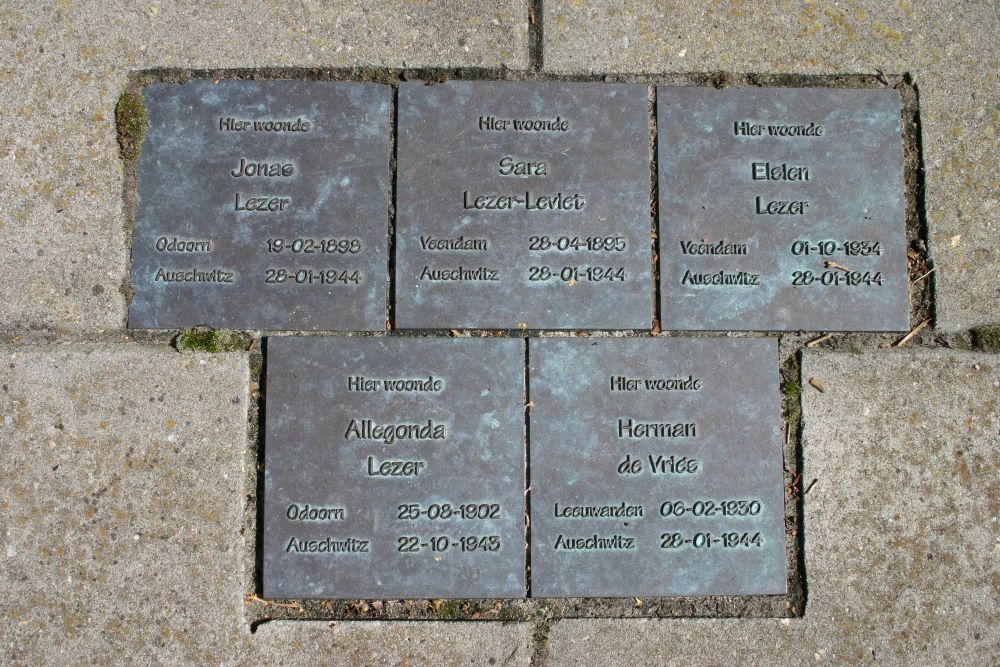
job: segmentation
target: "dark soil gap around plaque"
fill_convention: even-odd
[[[802,616],[807,602],[807,586],[804,541],[805,532],[804,497],[811,480],[804,480],[802,476],[804,461],[802,446],[802,419],[801,398],[803,381],[801,375],[801,347],[780,364],[781,401],[782,405],[784,476],[786,490],[785,497],[786,547],[788,575],[787,586],[788,610],[792,616]]]
[[[479,67],[430,67],[408,68],[366,67],[327,68],[315,67],[277,67],[210,69],[189,69],[161,67],[131,72],[126,90],[137,91],[152,83],[183,83],[194,80],[289,80],[379,83],[396,87],[403,81],[422,80],[432,85],[450,80],[473,81],[526,81],[636,83],[646,85],[731,87],[858,88],[911,88],[915,85],[907,74],[896,75],[844,73],[834,74],[740,74],[724,72],[689,72],[655,73],[608,72],[567,74],[542,71]]]
[[[650,148],[649,160],[650,168],[650,190],[651,244],[652,268],[651,266],[653,301],[652,331],[657,334],[661,329],[660,261],[660,247],[658,194],[657,117],[656,113],[657,99],[656,86],[649,86],[649,126]]]
[[[390,157],[388,187],[388,221],[386,294],[386,319],[385,328],[387,332],[395,329],[395,291],[396,223],[397,162],[398,114],[398,86],[392,90],[390,115],[392,119],[390,130]]]
[[[253,585],[252,594],[258,597],[263,589],[263,530],[264,516],[262,510],[265,499],[265,485],[264,466],[266,442],[265,438],[267,355],[267,338],[261,338],[259,349],[259,365],[251,368],[251,382],[257,384],[256,401],[251,394],[250,407],[251,417],[256,417],[251,433],[252,441],[256,447],[252,470],[254,497],[256,508],[254,526],[254,554]]]
[[[531,484],[530,451],[530,413],[531,409],[530,376],[529,370],[530,366],[530,346],[527,339],[523,340],[524,377],[524,445],[525,487],[525,587],[527,599],[532,597],[531,558]]]
[[[133,75],[120,97],[116,109],[116,127],[119,134],[120,155],[124,166],[124,177],[122,186],[123,200],[123,240],[131,262],[132,236],[138,200],[137,174],[139,157],[143,141],[134,135],[135,129],[140,128],[143,135],[148,124],[148,119],[144,105],[138,78]],[[119,289],[127,306],[131,303],[134,295],[130,272],[126,272]],[[129,131],[133,136],[122,136],[123,131]],[[127,114],[139,117],[122,118]],[[126,145],[132,149],[126,150]]]
[[[930,241],[926,207],[925,167],[919,99],[919,88],[908,73],[904,73],[898,88],[901,93],[904,161],[904,191],[910,267],[911,323],[914,327],[937,313],[934,287],[936,283],[935,265],[929,251]]]

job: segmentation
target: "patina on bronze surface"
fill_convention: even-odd
[[[400,328],[603,329],[650,328],[652,319],[648,87],[643,85],[584,83],[479,81],[426,85],[422,82],[403,83],[399,90],[396,266],[395,283],[397,324]]]
[[[533,597],[725,596],[785,593],[784,498],[776,342],[772,339],[660,338],[622,339],[550,338],[529,340],[531,532],[531,583]]]
[[[391,93],[388,86],[358,83],[306,81],[203,81],[151,84],[142,91],[150,122],[138,167],[138,199],[132,243],[132,281],[134,292],[128,323],[131,328],[175,328],[202,325],[243,329],[284,330],[381,330],[385,329]]]
[[[524,342],[516,339],[443,339],[391,337],[282,337],[268,339],[264,484],[263,595],[269,598],[514,598],[525,596]]]
[[[909,329],[907,250],[903,179],[900,94],[892,89],[811,89],[668,87],[657,88],[661,314],[663,328],[681,330],[759,330],[904,331]]]

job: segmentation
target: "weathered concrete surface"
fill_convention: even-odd
[[[69,331],[122,328],[126,305],[119,289],[126,274],[125,219],[122,203],[123,174],[116,141],[114,109],[130,70],[157,67],[194,68],[244,68],[278,66],[504,66],[523,69],[527,63],[527,4],[525,0],[495,0],[487,4],[453,0],[432,3],[354,2],[199,2],[131,3],[117,2],[5,2],[0,10],[0,62],[0,252],[0,266],[8,278],[0,286],[0,329],[54,328]]]
[[[818,480],[805,498],[806,571],[809,601],[802,619],[680,619],[657,621],[562,620],[553,627],[547,647],[548,664],[635,664],[636,655],[649,664],[801,665],[814,663],[920,665],[962,663],[980,665],[995,664],[1000,654],[1000,617],[997,527],[1000,499],[997,472],[1000,461],[1000,356],[935,350],[866,353],[866,355],[806,353],[803,360],[804,486]],[[816,377],[826,389],[822,393],[806,383]]]
[[[687,2],[632,3],[621,0],[590,2],[551,0],[544,4],[544,67],[557,72],[690,72],[726,70],[730,72],[828,74],[847,72],[911,72],[919,89],[927,188],[926,203],[933,257],[936,262],[937,326],[945,330],[962,330],[975,325],[1000,321],[1000,224],[997,211],[1000,180],[993,165],[1000,148],[997,73],[1000,62],[1000,8],[990,0],[955,3],[942,0],[928,2],[861,0],[845,3],[797,2],[790,0],[750,3],[739,0]]]
[[[506,624],[491,622],[338,622],[333,624],[322,622],[281,622],[260,626],[254,636],[253,662],[260,664],[303,665],[329,664],[356,667],[363,665],[433,665],[442,667],[487,666],[525,666],[531,663],[533,625],[528,623]]]
[[[0,633],[4,662],[108,662],[121,655],[168,661],[221,661],[226,645],[238,645],[243,594],[238,565],[242,554],[238,531],[243,515],[242,449],[246,447],[247,365],[244,354],[182,355],[171,350],[134,345],[116,347],[5,348],[2,355],[0,406],[3,422],[0,443],[0,476],[3,480],[2,535]]]
[[[244,619],[245,545],[243,534],[248,368],[245,354],[189,355],[162,348],[133,345],[103,346],[63,345],[48,347],[8,347],[0,351],[0,591],[0,662],[7,664],[114,664],[159,662],[169,664],[324,663],[363,664],[387,660],[455,664],[484,663],[491,658],[524,664],[530,656],[531,625],[452,623],[290,623],[265,624],[252,636]]]

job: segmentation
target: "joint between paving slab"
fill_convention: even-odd
[[[532,71],[539,72],[544,68],[544,45],[543,0],[528,0],[528,34],[529,66]]]
[[[533,666],[541,666],[546,664],[548,656],[549,635],[554,624],[554,620],[550,618],[546,618],[536,622],[532,635],[532,651],[529,664]]]

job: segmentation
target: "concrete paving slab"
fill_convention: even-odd
[[[995,81],[1000,55],[996,36],[1000,30],[1000,11],[995,3],[983,0],[962,3],[861,0],[845,4],[779,1],[747,3],[737,0],[678,3],[633,3],[615,0],[582,3],[576,0],[553,0],[544,4],[544,68],[559,73],[606,72],[702,72],[723,71],[767,74],[899,73],[910,72],[919,90],[926,176],[926,208],[937,290],[937,327],[951,332],[1000,321],[1000,223],[997,212],[1000,183],[992,158],[1000,149],[1000,95]]]
[[[126,274],[125,217],[122,202],[123,174],[116,138],[114,110],[129,71],[146,68],[208,68],[393,66],[475,66],[525,68],[527,64],[527,1],[520,0],[474,3],[463,0],[401,5],[391,2],[307,2],[291,5],[255,0],[250,2],[58,3],[7,2],[0,11],[3,36],[0,49],[0,177],[0,265],[9,279],[0,284],[0,329],[50,328],[71,331],[123,328],[126,304],[120,289]]]
[[[939,350],[874,352],[862,355],[808,352],[803,360],[804,458],[803,485],[816,481],[805,498],[805,534],[808,601],[803,619],[687,619],[631,621],[563,620],[553,626],[546,649],[549,664],[635,664],[636,655],[648,663],[678,665],[697,664],[766,665],[847,664],[944,665],[960,659],[967,664],[993,664],[1000,653],[1000,613],[998,607],[997,525],[1000,508],[996,471],[1000,462],[1000,356]],[[816,377],[824,392],[807,383]]]
[[[531,663],[533,625],[528,623],[468,622],[305,622],[275,622],[260,626],[254,636],[255,649],[252,657],[257,664],[306,665],[328,664],[355,667],[362,665],[434,665],[442,667],[462,667],[469,665],[525,667]]]
[[[56,348],[5,348],[2,353],[0,405],[0,477],[3,481],[0,587],[6,592],[0,601],[2,660],[17,663],[112,663],[126,655],[137,661],[220,662],[239,641],[243,591],[238,567],[242,551],[237,528],[242,524],[244,479],[240,464],[246,441],[248,370],[245,354],[181,355],[168,348],[63,345]]]

